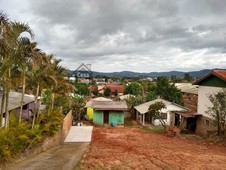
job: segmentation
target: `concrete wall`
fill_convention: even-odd
[[[210,117],[209,115],[205,113],[208,109],[206,108],[211,107],[212,107],[212,103],[209,100],[208,96],[211,94],[215,94],[221,90],[222,90],[222,88],[216,87],[215,87],[199,86],[198,97],[198,114],[200,114],[206,117]]]
[[[63,132],[65,136],[67,135],[72,125],[73,118],[72,114],[72,110],[70,111],[69,112],[65,117],[63,121]]]
[[[212,118],[201,116],[203,115],[196,116],[197,120],[196,121],[196,129],[195,133],[199,135],[206,136],[217,132],[217,126],[215,125],[214,124],[212,120],[210,119]]]
[[[197,116],[196,125],[196,132],[195,133],[199,135],[203,135],[206,136],[207,134],[206,126],[205,117],[204,117],[200,115],[201,116]]]
[[[26,149],[25,152],[21,153],[20,153],[19,157],[15,157],[17,158],[12,161],[17,162],[22,161],[26,158],[32,157],[40,153],[59,146],[63,143],[64,139],[62,130],[61,132],[60,130],[58,133],[53,136],[47,138],[41,143],[37,146],[31,149]],[[1,170],[1,166],[0,168]]]

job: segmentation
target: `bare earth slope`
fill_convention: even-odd
[[[226,169],[226,145],[212,144],[208,142],[166,137],[167,136],[152,133],[135,128],[102,128],[97,127],[93,129],[92,141],[83,164],[81,166],[82,169],[151,169],[214,169]]]

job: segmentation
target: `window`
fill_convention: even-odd
[[[163,119],[167,119],[167,113],[161,113],[161,118]]]

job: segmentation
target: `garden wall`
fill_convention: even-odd
[[[39,146],[33,147],[35,148],[25,150],[25,152],[21,154],[17,157],[16,157],[14,161],[16,162],[25,159],[26,157],[30,157],[38,154],[52,148],[57,147],[63,144],[64,140],[72,125],[72,111],[70,111],[65,117],[63,121],[63,125],[62,130],[61,130],[53,136],[49,137],[48,137],[41,143],[37,145]],[[1,165],[0,168],[1,170]]]
[[[73,118],[72,114],[72,110],[70,111],[69,111],[67,115],[65,117],[63,121],[63,132],[65,137],[66,137],[72,125]]]

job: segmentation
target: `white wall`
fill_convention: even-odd
[[[167,126],[171,125],[170,124],[170,112],[168,111],[169,112],[163,111],[160,112],[167,113],[167,119],[164,120]],[[160,119],[155,119],[151,122],[155,125],[162,125],[160,121],[158,120]],[[164,110],[165,110],[165,109],[164,108]]]
[[[216,87],[215,87],[199,86],[198,97],[198,114],[202,114],[203,116],[210,117],[209,115],[204,112],[208,110],[209,109],[207,108],[212,106],[212,104],[209,100],[208,96],[211,94],[215,94],[221,90],[222,90],[222,88]]]
[[[165,121],[167,126],[169,126],[171,122],[170,118],[171,116],[170,115],[170,111],[184,111],[186,110],[178,106],[171,104],[172,105],[168,105],[166,109],[162,109],[161,112],[163,113],[167,113],[167,119],[163,120]],[[153,119],[153,124],[156,125],[161,125],[160,121],[158,120],[160,119],[155,119],[154,121]]]

